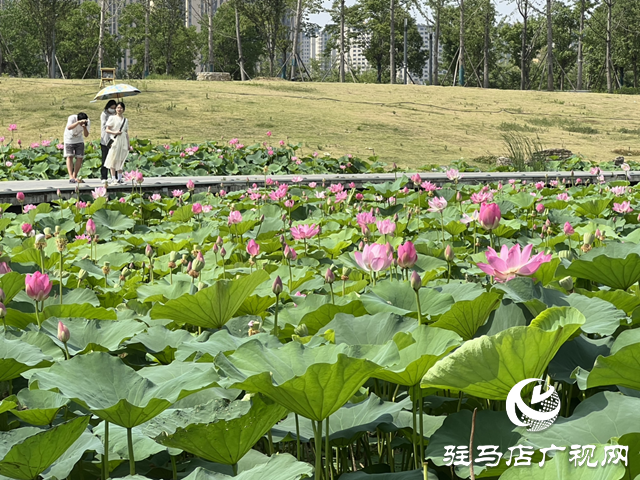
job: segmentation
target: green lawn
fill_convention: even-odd
[[[291,83],[282,81],[214,82],[136,80],[128,82],[138,87],[143,93],[125,100],[133,135],[161,143],[182,139],[187,142],[238,137],[245,144],[267,140],[266,131],[273,131],[272,143],[283,138],[303,143],[305,151],[329,152],[335,155],[347,153],[367,157],[374,151],[383,161],[405,167],[415,167],[431,163],[442,164],[461,158],[471,162],[479,157],[505,154],[506,150],[502,136],[506,131],[517,131],[532,137],[538,136],[546,148],[565,148],[597,161],[607,161],[630,150],[640,155],[640,115],[636,97],[619,95],[529,92],[395,85],[312,83]],[[61,138],[67,116],[84,110],[95,123],[91,138],[97,138],[97,121],[104,102],[88,103],[99,89],[98,81],[0,78],[0,136],[9,136],[8,125],[15,122],[18,126],[16,137],[26,144],[43,139]]]

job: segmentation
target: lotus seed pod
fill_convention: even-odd
[[[65,237],[61,236],[60,236],[56,238],[56,243],[57,249],[59,252],[63,252],[65,249],[67,244],[67,240]]]
[[[299,324],[294,330],[294,334],[299,336],[300,337],[304,337],[308,336],[308,327],[304,324]]]
[[[178,257],[178,252],[174,251],[171,251],[169,255],[169,261],[172,262],[176,262],[176,261]]]
[[[78,279],[80,283],[82,281],[87,277],[88,273],[83,269],[81,269],[78,273]]]
[[[586,245],[592,245],[595,239],[595,235],[592,233],[588,232],[583,235],[583,243]]]
[[[573,280],[571,276],[567,276],[559,281],[560,286],[566,290],[567,292],[573,291],[574,285],[574,284]]]
[[[558,257],[562,259],[572,260],[573,258],[573,253],[569,250],[560,250],[562,251],[558,252]]]
[[[44,234],[46,239],[51,238],[52,236],[52,231],[50,227],[45,227],[43,231]]]
[[[200,291],[205,288],[206,288],[206,284],[205,283],[200,281],[197,286],[198,290],[199,291]]]

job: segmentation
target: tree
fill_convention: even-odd
[[[447,4],[449,0],[427,0],[427,4],[428,4],[432,13],[433,20],[432,21],[435,29],[434,36],[433,57],[432,61],[433,77],[433,85],[439,85],[439,51],[441,32],[441,22],[442,10]]]
[[[22,3],[17,0],[11,0],[4,3],[4,8],[0,10],[0,50],[3,54],[0,63],[0,73],[7,73],[18,76],[40,76],[47,75],[47,64],[44,60],[40,44],[36,35],[37,25],[29,16]]]

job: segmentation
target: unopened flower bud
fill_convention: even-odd
[[[459,190],[456,194],[456,200],[457,202],[461,202],[462,198],[462,195],[460,191]]]
[[[304,324],[299,324],[294,330],[294,334],[299,336],[300,337],[304,337],[308,336],[308,327]]]
[[[67,327],[60,321],[59,320],[58,325],[57,338],[62,342],[66,344],[69,341],[70,337],[70,333]]]
[[[153,257],[154,253],[153,248],[150,246],[152,245],[147,244],[145,250],[145,255],[150,259]]]
[[[574,287],[574,283],[572,277],[568,276],[563,278],[559,281],[560,286],[563,288],[568,292],[572,292]]]
[[[277,276],[273,283],[272,288],[273,293],[277,295],[279,295],[283,290],[283,285],[280,276]]]
[[[445,259],[448,262],[452,262],[454,258],[454,253],[452,248],[451,245],[448,244],[445,249],[444,253]]]
[[[332,268],[328,268],[325,274],[325,282],[330,284],[334,283],[335,279],[335,276],[331,269]]]
[[[411,287],[417,292],[421,287],[422,285],[422,280],[419,274],[415,271],[413,271],[410,280]]]
[[[223,258],[225,257],[227,252],[226,251],[224,247],[221,247],[220,252],[221,257]]]
[[[56,236],[57,235],[61,232],[61,227],[57,225],[54,230]]]
[[[223,245],[224,242],[221,236],[218,236],[216,240],[216,243],[219,247]]]
[[[194,261],[192,263],[192,269],[196,271],[196,272],[200,272],[204,267],[205,265],[205,261],[203,256],[201,252],[198,252],[196,257]]]
[[[5,306],[4,303],[0,303],[0,318],[2,318],[6,316],[7,311]]]

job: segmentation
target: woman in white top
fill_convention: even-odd
[[[106,126],[106,132],[111,135],[114,141],[109,150],[105,163],[105,167],[111,169],[111,184],[124,183],[122,176],[123,166],[128,155],[130,145],[128,131],[128,120],[123,116],[125,109],[124,103],[118,102],[116,106],[116,115],[111,116],[107,121]]]
[[[100,117],[101,125],[101,139],[100,143],[101,149],[101,160],[102,162],[100,171],[101,179],[105,184],[108,180],[108,170],[105,166],[106,157],[107,157],[109,149],[109,144],[111,137],[106,131],[106,124],[108,119],[115,114],[116,100],[109,100],[106,105]]]

